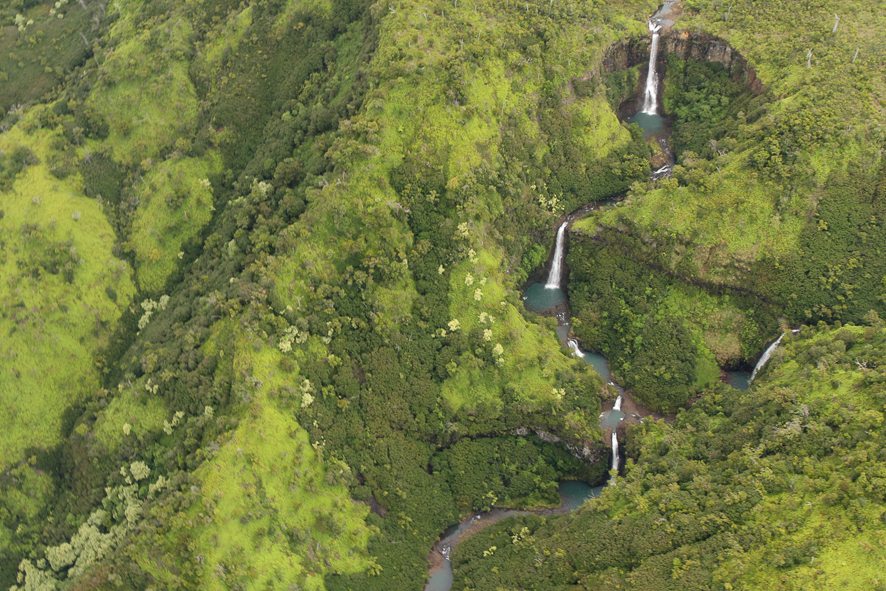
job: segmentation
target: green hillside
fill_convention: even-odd
[[[764,87],[756,92],[715,62],[663,57],[663,101],[676,161],[671,179],[648,181],[659,148],[620,118],[620,103],[636,94],[644,64],[615,72],[606,66],[618,44],[644,41],[656,1],[305,0],[14,0],[0,10],[0,412],[0,584],[13,589],[301,589],[317,591],[423,589],[431,548],[448,527],[477,512],[503,507],[543,511],[557,506],[557,483],[571,478],[599,485],[608,479],[609,455],[597,417],[615,395],[598,374],[557,342],[557,318],[525,310],[521,290],[544,274],[556,229],[567,213],[586,207],[570,228],[567,260],[571,329],[583,348],[607,355],[616,378],[645,406],[668,417],[628,429],[625,477],[575,514],[511,519],[470,538],[454,552],[455,589],[875,589],[881,586],[883,327],[886,311],[881,12],[873,1],[684,1],[674,34],[714,35],[746,58]],[[748,368],[782,329],[799,326],[748,392],[721,384],[721,369]]]

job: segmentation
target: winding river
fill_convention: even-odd
[[[603,487],[599,486],[593,487],[581,481],[561,481],[559,485],[560,505],[555,509],[529,510],[495,509],[491,511],[474,515],[446,531],[434,547],[431,554],[431,562],[430,575],[424,591],[450,591],[453,581],[453,575],[451,561],[451,551],[463,540],[478,532],[507,518],[524,515],[558,515],[568,513],[578,508],[588,499],[599,495]]]
[[[628,416],[622,408],[623,401],[630,400],[628,393],[614,381],[608,360],[600,354],[582,350],[571,332],[567,294],[563,287],[568,232],[571,223],[601,206],[610,204],[616,200],[587,205],[566,216],[558,226],[549,270],[545,280],[529,284],[524,290],[523,298],[526,308],[537,313],[555,315],[558,320],[556,332],[562,346],[593,367],[616,396],[613,406],[600,415],[600,425],[604,432],[610,432],[611,466],[615,470],[608,484],[613,484],[621,464],[618,436],[619,426]],[[477,532],[510,517],[532,514],[539,515],[555,515],[568,513],[578,508],[588,499],[599,495],[603,487],[575,481],[564,481],[559,484],[560,504],[556,509],[522,510],[498,508],[488,512],[476,514],[447,530],[433,548],[429,558],[431,565],[425,591],[450,591],[453,581],[451,554],[460,542]],[[660,34],[671,28],[680,10],[679,0],[666,0],[649,22],[651,41],[643,101],[628,122],[639,124],[647,138],[657,141],[666,157],[666,164],[651,172],[651,178],[655,180],[670,176],[674,160],[667,138],[669,132],[667,120],[659,114],[658,93],[661,78],[657,72],[657,53]],[[724,371],[724,380],[737,389],[746,390],[758,372],[762,369],[782,340],[783,333],[763,353],[752,371]],[[631,418],[640,419],[635,413]]]

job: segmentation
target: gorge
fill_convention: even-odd
[[[671,33],[671,29],[680,8],[679,1],[668,1],[649,21],[648,58],[644,85],[639,95],[643,98],[634,114],[626,113],[625,122],[638,124],[650,140],[656,142],[666,157],[666,163],[650,171],[650,180],[656,181],[670,176],[675,159],[668,142],[670,124],[659,112],[658,92],[663,82],[657,71],[660,58],[659,49],[664,32],[664,50],[686,59],[706,59],[725,66],[759,93],[761,88],[752,70],[748,68],[742,57],[718,40],[702,35],[689,35],[684,32]],[[614,382],[606,359],[597,353],[585,352],[570,330],[569,299],[564,285],[565,261],[570,224],[597,210],[597,205],[583,207],[567,215],[557,227],[545,282],[530,282],[524,289],[523,300],[528,310],[543,314],[553,314],[556,318],[558,339],[575,357],[592,365],[604,382],[617,395],[611,407],[600,415],[600,426],[608,436],[607,444],[610,449],[610,478],[607,485],[615,485],[621,465],[619,434],[626,416],[622,409],[624,398],[630,394]],[[474,515],[456,526],[436,544],[430,555],[431,576],[424,591],[449,591],[452,581],[451,554],[465,537],[507,518],[530,514],[547,515],[563,513],[564,502],[559,511],[532,511],[501,509]],[[604,68],[629,67],[640,61],[635,51],[645,46],[642,42],[633,41],[611,47],[604,60]],[[752,374],[742,369],[724,371],[724,381],[740,389],[747,388],[757,371],[762,368],[780,341],[780,338],[763,352]],[[606,206],[617,204],[621,197],[616,197],[607,201]],[[643,415],[634,413],[630,418],[634,421],[642,420]]]

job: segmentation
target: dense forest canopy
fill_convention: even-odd
[[[720,40],[752,67],[760,88],[714,60],[665,52],[661,62],[662,98],[675,159],[671,178],[649,180],[661,148],[620,112],[640,92],[645,65],[608,69],[615,46],[646,43],[657,1],[540,0],[13,0],[0,7],[0,505],[0,585],[15,589],[267,589],[358,590],[423,589],[429,552],[444,530],[470,514],[502,506],[540,511],[479,531],[454,552],[455,589],[876,589],[883,586],[886,471],[883,456],[886,335],[886,251],[883,143],[882,10],[871,0],[683,0],[674,33]],[[609,454],[598,418],[616,391],[556,341],[557,319],[526,310],[520,290],[545,269],[556,228],[567,213],[582,209],[583,218],[572,223],[566,263],[573,334],[585,348],[608,356],[615,378],[662,420],[649,418],[625,430],[628,464],[601,496],[568,515],[547,514],[564,478],[603,484],[609,477]],[[721,369],[750,368],[768,342],[794,327],[748,391],[721,382]]]

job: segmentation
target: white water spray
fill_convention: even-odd
[[[617,435],[617,426],[612,429],[611,440],[612,455],[611,468],[618,472],[620,463],[619,456],[619,447]],[[620,411],[622,403],[622,395],[619,395],[614,403],[613,410]],[[614,482],[615,477],[611,477],[610,483]]]
[[[653,21],[649,21],[649,29],[652,35],[650,54],[642,112],[646,114],[656,114],[658,109],[657,100],[657,88],[658,84],[656,70],[656,64],[661,26]]]
[[[671,167],[668,163],[652,173],[652,179],[657,180],[665,177],[670,176],[671,172],[672,172]]]
[[[584,358],[585,354],[580,348],[577,341],[574,339],[570,339],[567,341],[567,345],[574,355],[579,358]]]
[[[770,344],[760,357],[752,372],[749,383],[752,383],[759,371],[761,371],[780,344],[785,334],[783,332],[774,342]]]
[[[556,236],[556,242],[554,254],[550,271],[545,286],[546,289],[559,289],[561,280],[562,268],[562,264],[564,253],[565,232],[569,221],[561,223]]]

